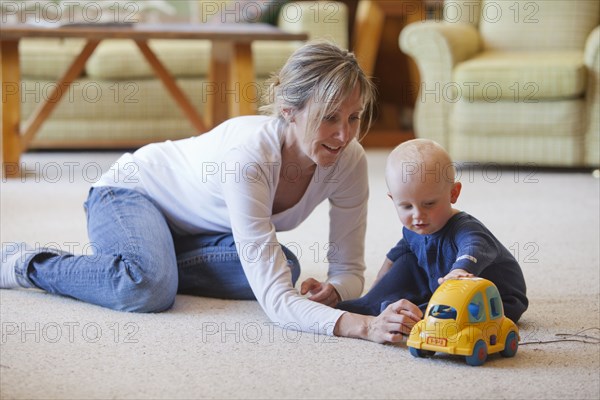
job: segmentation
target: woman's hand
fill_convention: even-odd
[[[378,343],[395,343],[405,341],[404,337],[409,334],[412,328],[423,316],[421,310],[414,304],[407,300],[403,299],[391,304],[377,317],[355,314],[347,312],[340,317],[334,329],[334,334],[338,336],[351,337],[366,339]]]
[[[332,307],[342,300],[334,286],[329,283],[323,283],[318,281],[313,278],[308,278],[307,280],[303,281],[301,285],[300,292],[303,295],[310,292],[311,296],[307,299]]]
[[[423,315],[418,306],[407,300],[403,299],[389,305],[382,313],[369,323],[367,335],[367,339],[380,343],[385,342],[400,342],[404,340],[404,336],[408,335],[415,324],[422,319]]]

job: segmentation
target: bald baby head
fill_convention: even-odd
[[[388,156],[386,168],[386,182],[390,191],[398,184],[408,183],[412,182],[449,184],[450,185],[454,183],[456,173],[454,165],[448,153],[437,143],[431,140],[425,139],[415,139],[403,143],[396,147]]]
[[[455,181],[455,170],[451,159],[447,152],[438,144],[430,140],[416,139],[404,143],[395,148],[388,157],[386,169],[386,180],[390,196],[401,222],[405,227],[419,234],[431,234],[442,229],[450,218],[459,211],[452,207],[459,197],[462,185]]]

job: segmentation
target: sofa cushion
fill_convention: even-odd
[[[258,76],[267,76],[278,71],[285,63],[291,54],[297,49],[302,46],[303,42],[299,41],[291,41],[287,42],[277,41],[257,41],[252,43],[253,58],[255,73]]]
[[[86,66],[87,75],[91,78],[104,80],[149,78],[155,76],[149,64],[133,41],[113,39],[101,42],[98,48],[90,58]],[[153,51],[174,77],[192,77],[207,76],[210,58],[211,45],[210,41],[198,40],[161,40],[157,39],[148,42]],[[259,75],[267,75],[279,69],[296,49],[301,46],[302,42],[292,41],[288,42],[276,41],[256,41],[252,45],[255,73]]]
[[[304,33],[308,34],[310,40],[323,39],[331,41],[343,48],[348,48],[348,34],[347,30],[348,10],[346,4],[336,1],[293,1],[284,5],[280,12],[278,22],[278,27],[287,32],[296,33]]]
[[[582,50],[589,34],[600,22],[600,2],[596,0],[570,0],[566,1],[554,0],[513,0],[509,1],[483,0],[481,9],[480,30],[485,50],[529,50],[533,51],[554,49],[569,50]]]
[[[343,3],[330,1],[309,2],[311,1],[295,2],[279,0],[278,4],[286,3],[280,9],[277,25],[280,29],[292,33],[307,33],[310,40],[321,39],[329,40],[344,48],[348,47],[348,37],[346,29],[348,16],[347,6]],[[255,74],[267,76],[277,71],[282,67],[293,52],[305,43],[298,41],[285,42],[281,41],[257,41],[252,44]]]
[[[21,76],[26,77],[49,79],[56,79],[62,76],[71,63],[81,51],[85,44],[85,40],[68,38],[64,39],[56,38],[23,38],[19,43],[20,62]]]
[[[471,59],[456,66],[453,72],[454,83],[450,88],[452,93],[462,99],[471,100],[479,99],[493,103],[499,100],[512,100],[518,102],[534,102],[544,99],[553,99],[572,98],[580,96],[584,93],[587,77],[587,70],[584,64],[582,51],[565,51],[563,52],[484,52]]]
[[[155,77],[154,72],[134,41],[125,39],[109,39],[101,42],[86,64],[87,75],[96,79],[128,79],[150,77]],[[148,45],[173,76],[180,77],[206,75],[209,63],[211,46],[209,41],[203,40],[167,39],[148,40]]]

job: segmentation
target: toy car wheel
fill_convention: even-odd
[[[425,358],[433,356],[436,353],[433,351],[418,349],[413,347],[409,347],[410,354],[418,358]]]
[[[470,356],[466,356],[466,361],[468,365],[475,366],[479,366],[483,365],[487,358],[488,353],[486,344],[483,340],[479,340],[475,345],[473,350],[473,354]]]
[[[518,342],[516,333],[513,331],[508,334],[506,340],[504,349],[500,354],[505,357],[512,357],[517,353],[518,347]]]

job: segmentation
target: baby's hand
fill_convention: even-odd
[[[438,283],[441,284],[446,281],[446,280],[459,278],[464,277],[474,277],[474,275],[462,269],[452,269],[447,275],[443,277],[438,279]]]

